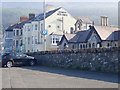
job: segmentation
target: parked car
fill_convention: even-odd
[[[4,53],[2,56],[2,67],[6,66],[7,67],[12,67],[14,65],[28,65],[32,66],[36,65],[37,61],[34,57],[26,55],[27,54],[15,53],[17,54],[11,53]]]

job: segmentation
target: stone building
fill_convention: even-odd
[[[75,16],[77,17],[73,17],[78,21],[76,21],[75,26],[75,31],[74,32],[85,30],[88,30],[90,25],[93,25],[93,21],[89,18],[80,16]]]
[[[115,47],[119,47],[119,43],[120,39],[119,37],[120,33],[117,28],[110,27],[98,26],[90,26],[90,29],[81,31],[78,31],[75,36],[70,39],[71,40],[67,39],[66,40],[66,36],[63,36],[62,39],[64,39],[60,41],[59,45],[59,49],[64,46],[65,43],[68,47],[65,48],[69,49],[75,49],[90,48],[108,48]],[[67,42],[62,41],[65,39],[66,41]],[[65,49],[64,47],[63,49]]]
[[[59,50],[65,49],[69,48],[68,47],[69,40],[73,38],[76,34],[64,34],[61,39],[59,43],[57,45],[59,46]]]

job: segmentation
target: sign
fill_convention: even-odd
[[[43,35],[48,35],[48,30],[45,30],[43,31],[42,32]]]

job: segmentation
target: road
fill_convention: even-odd
[[[2,68],[2,87],[5,88],[118,88],[118,86],[117,82],[118,78],[117,74],[110,74],[106,73],[92,72],[86,71],[74,70],[58,68],[46,67],[41,66],[29,67],[25,66],[27,67],[18,67],[6,68]]]

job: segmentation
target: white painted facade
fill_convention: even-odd
[[[48,30],[48,35],[44,36],[41,34],[44,28],[44,23],[43,25],[44,21],[43,20],[39,21],[33,21],[30,23],[26,23],[23,27],[23,43],[25,47],[25,52],[35,52],[39,51],[52,50],[56,50],[58,48],[57,43],[59,41],[60,41],[64,31],[64,33],[70,33],[72,27],[75,31],[75,27],[74,25],[76,21],[76,19],[69,14],[65,9],[61,8],[55,12],[51,15],[46,18],[45,21],[45,30]],[[64,12],[65,16],[63,14]],[[53,33],[55,34],[52,34]]]

